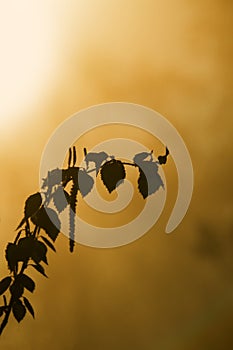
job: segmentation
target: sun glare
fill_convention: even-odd
[[[8,130],[15,126],[19,126],[22,121],[23,111],[28,108],[33,101],[36,101],[37,95],[42,89],[50,77],[54,60],[54,27],[51,21],[51,9],[46,2],[42,1],[37,2],[28,0],[14,1],[9,0],[0,3],[0,43],[1,47],[0,64],[0,116],[1,130]]]

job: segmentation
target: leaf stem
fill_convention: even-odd
[[[135,167],[139,167],[136,163],[122,162],[123,165],[127,165]]]

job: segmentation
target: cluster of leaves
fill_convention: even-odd
[[[12,312],[15,318],[18,322],[22,321],[28,311],[33,317],[35,316],[33,307],[28,299],[24,294],[26,290],[33,293],[35,289],[35,281],[25,271],[30,267],[46,277],[47,277],[43,264],[48,265],[47,253],[49,248],[56,252],[54,245],[59,233],[59,219],[55,211],[49,208],[50,214],[53,219],[57,220],[56,225],[50,220],[48,215],[42,202],[42,196],[39,192],[32,195],[26,200],[24,210],[24,217],[17,228],[18,232],[16,237],[13,243],[8,243],[5,252],[5,256],[10,274],[0,281],[0,295],[2,295],[4,304],[0,308],[0,317],[4,317],[0,327],[0,335],[4,329]],[[8,303],[5,293],[9,291],[10,297]]]
[[[58,215],[69,206],[69,241],[70,251],[73,252],[75,241],[75,216],[77,207],[78,193],[85,197],[92,189],[94,185],[94,180],[90,173],[95,171],[97,177],[100,174],[101,179],[109,193],[115,190],[124,180],[126,176],[125,166],[132,166],[138,168],[139,173],[138,184],[138,189],[144,199],[157,191],[159,187],[164,185],[158,173],[158,165],[166,163],[169,152],[166,148],[166,154],[158,157],[157,161],[153,160],[152,153],[145,152],[135,155],[132,163],[125,163],[104,152],[94,153],[88,153],[84,147],[85,167],[76,167],[77,160],[75,147],[69,149],[68,167],[64,169],[53,169],[43,181],[41,193],[38,192],[28,197],[25,203],[24,210],[24,216],[17,228],[17,234],[13,243],[8,243],[5,253],[5,257],[8,265],[9,275],[0,281],[0,294],[3,298],[3,304],[0,308],[0,318],[3,318],[0,327],[0,334],[2,333],[8,322],[11,311],[18,322],[23,320],[28,311],[34,319],[35,314],[33,307],[27,297],[24,295],[26,290],[33,293],[35,289],[35,282],[26,272],[27,268],[32,268],[47,278],[44,265],[48,265],[47,253],[49,248],[55,252],[54,244],[59,234],[61,225]],[[48,207],[52,201],[56,211]],[[90,163],[94,163],[94,168],[89,168]],[[66,190],[70,182],[71,186],[70,191]],[[9,298],[7,299],[6,293],[9,293]]]

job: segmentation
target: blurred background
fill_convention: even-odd
[[[27,315],[20,325],[12,318],[0,341],[1,350],[25,349],[76,350],[156,349],[161,350],[220,350],[233,348],[233,259],[232,255],[233,237],[231,154],[233,125],[232,74],[233,47],[232,42],[233,1],[135,0],[69,0],[13,1],[0,1],[0,146],[1,167],[0,226],[1,230],[0,249],[0,274],[2,278],[7,272],[4,256],[5,245],[15,237],[15,229],[23,215],[24,202],[28,195],[39,190],[38,179],[40,160],[45,144],[56,127],[67,118],[81,109],[104,102],[121,101],[141,104],[156,110],[166,117],[180,132],[190,152],[193,161],[195,180],[193,197],[188,213],[174,233],[166,235],[164,231],[177,191],[176,172],[171,159],[167,165],[168,191],[170,198],[158,223],[142,238],[127,246],[108,250],[77,246],[74,254],[69,254],[67,238],[61,234],[56,244],[57,254],[49,253],[48,279],[36,276],[37,288],[30,298],[37,314],[35,322]]]

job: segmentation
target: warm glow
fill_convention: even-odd
[[[1,2],[0,9],[0,43],[1,47],[0,64],[0,114],[1,130],[8,130],[15,126],[18,127],[22,121],[23,111],[36,101],[38,92],[42,90],[43,86],[50,79],[54,53],[53,26],[51,22],[51,10],[45,1],[36,2],[27,0],[20,1],[7,1]]]

